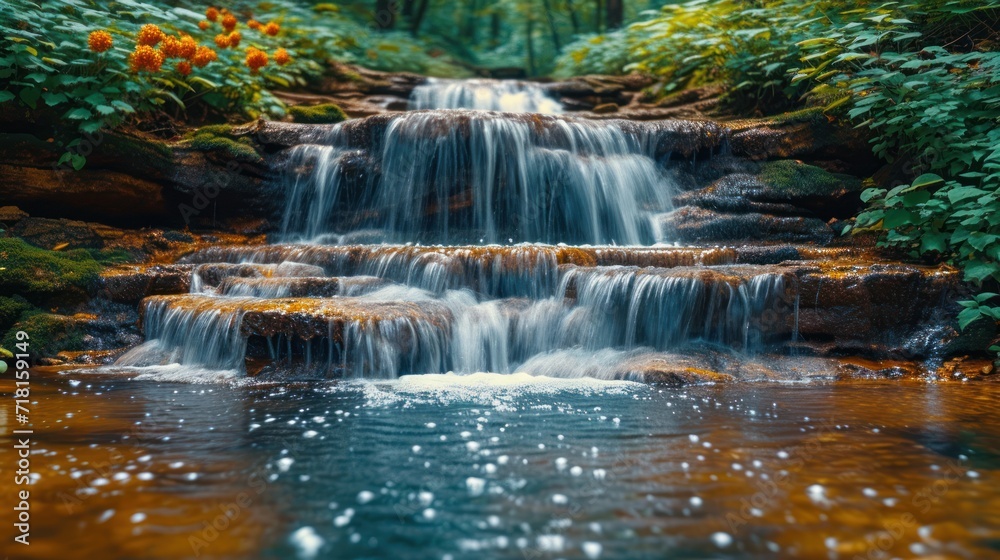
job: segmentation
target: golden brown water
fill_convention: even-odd
[[[990,558],[1000,556],[1000,424],[996,423],[1000,386],[990,382],[848,382],[795,385],[764,383],[662,389],[624,382],[548,381],[521,375],[417,376],[377,384],[263,385],[173,383],[160,379],[126,379],[105,374],[38,370],[32,379],[31,546],[13,543],[15,442],[5,436],[0,453],[4,553],[13,558],[402,558],[772,558]],[[4,402],[5,435],[14,427],[13,405]],[[10,395],[9,376],[2,387]]]

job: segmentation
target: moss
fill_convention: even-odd
[[[233,126],[230,124],[218,124],[214,125],[207,125],[199,128],[187,134],[189,139],[192,139],[196,136],[204,134],[233,138],[233,132],[232,134]]]
[[[25,299],[18,295],[11,297],[0,296],[0,332],[5,331],[15,324],[27,312],[34,307]]]
[[[289,107],[288,111],[294,121],[299,123],[316,124],[329,124],[342,122],[347,119],[347,116],[340,107],[334,104],[318,104],[320,105],[307,106],[297,105]]]
[[[57,252],[39,248],[29,244],[19,238],[0,238],[0,293],[18,294],[30,301],[37,302],[58,296],[64,299],[81,300],[85,298],[88,290],[96,281],[102,267],[88,251],[82,249]]]
[[[190,144],[192,148],[203,151],[220,152],[228,156],[238,160],[252,162],[258,162],[262,159],[249,139],[244,137],[235,140],[224,136],[215,135],[210,133],[199,133],[191,139]]]
[[[233,125],[229,124],[205,125],[204,126],[187,134],[186,138],[192,149],[208,152],[218,152],[236,160],[254,163],[259,163],[262,159],[250,138],[243,136],[236,137],[233,132]]]
[[[82,350],[85,333],[73,318],[65,316],[46,313],[30,314],[14,325],[5,335],[0,345],[7,348],[14,348],[17,342],[16,335],[17,331],[23,331],[29,334],[29,350],[32,355],[43,356],[51,356],[61,351],[68,350]]]
[[[777,193],[796,196],[829,196],[845,191],[854,191],[861,189],[861,181],[851,176],[831,173],[818,167],[791,160],[781,160],[763,164],[759,175],[761,180]]]

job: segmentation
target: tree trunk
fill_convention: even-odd
[[[469,47],[477,43],[476,39],[477,23],[477,14],[479,6],[479,0],[472,0],[470,9],[466,17],[465,31],[464,34],[467,39]]]
[[[396,6],[397,2],[394,0],[376,0],[374,17],[376,26],[381,30],[389,30],[394,29],[396,17]]]
[[[553,13],[551,5],[551,0],[543,0],[543,5],[546,15],[550,31],[551,37],[555,50],[562,50],[561,41],[559,36],[554,14]]]
[[[580,24],[579,17],[571,0],[565,0],[566,8],[569,14],[574,35],[579,34],[580,30]]]
[[[420,0],[420,4],[419,4],[411,26],[411,34],[415,37],[419,34],[419,30],[427,10],[429,2],[429,0]]]
[[[491,15],[490,24],[490,39],[491,47],[494,48],[499,45],[502,19],[501,21],[501,14],[494,10]]]
[[[601,33],[601,24],[603,12],[602,0],[595,0],[594,23],[594,29],[595,33]]]
[[[407,18],[411,17],[413,13],[413,7],[416,0],[403,0],[402,15]]]
[[[607,11],[606,18],[606,28],[609,30],[617,29],[622,27],[624,18],[624,0],[606,0]]]
[[[529,76],[535,76],[535,60],[533,40],[533,19],[529,15],[526,19],[526,44],[528,72]]]

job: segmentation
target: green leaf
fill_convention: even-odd
[[[70,111],[63,116],[68,119],[77,120],[84,120],[89,119],[94,115],[88,109],[82,108],[78,108]]]
[[[9,91],[3,89],[0,93],[0,103],[2,103],[15,99],[15,95]]]
[[[958,321],[960,329],[964,331],[969,325],[979,319],[982,315],[978,308],[966,308],[961,311],[958,316]]]

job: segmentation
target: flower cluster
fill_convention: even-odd
[[[129,63],[130,69],[134,72],[144,71],[155,72],[159,71],[164,61],[164,57],[161,52],[148,45],[137,45],[136,49],[129,57]]]
[[[263,51],[254,47],[249,47],[246,51],[246,57],[245,62],[246,66],[250,68],[252,73],[256,74],[260,68],[266,66],[268,62],[268,55]]]
[[[129,67],[134,72],[159,72],[167,59],[178,59],[175,68],[181,76],[189,76],[194,68],[201,68],[218,59],[218,53],[210,47],[199,45],[195,38],[187,34],[169,35],[155,24],[144,24],[136,35],[136,46],[128,58]],[[206,19],[197,23],[200,30],[207,31],[216,23],[220,23],[223,31],[215,35],[214,42],[219,49],[238,48],[244,37],[237,29],[239,21],[234,14],[225,9],[210,7],[205,12]],[[268,53],[257,47],[251,46],[246,49],[244,64],[255,75],[270,62]],[[104,30],[95,30],[88,35],[88,47],[92,52],[101,53],[113,48],[112,34]],[[280,33],[280,25],[275,22],[264,23],[250,18],[245,25],[250,29],[273,38]],[[285,48],[277,48],[272,55],[276,64],[284,66],[293,60]]]
[[[111,35],[107,31],[101,30],[97,30],[90,33],[88,37],[88,46],[90,50],[96,53],[101,53],[110,49],[113,45],[113,40]]]

